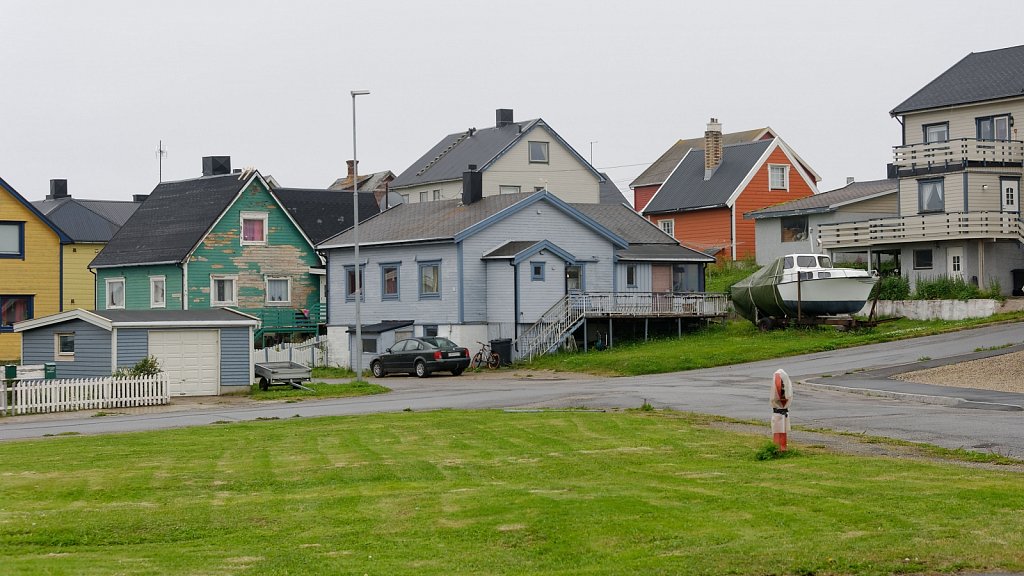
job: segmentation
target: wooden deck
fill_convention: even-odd
[[[698,293],[605,293],[588,292],[569,296],[569,306],[578,310],[587,318],[701,318],[724,317],[728,312],[728,296],[724,294]]]

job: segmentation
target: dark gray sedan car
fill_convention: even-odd
[[[470,363],[469,350],[458,346],[449,339],[442,337],[420,337],[402,340],[371,361],[370,367],[374,377],[382,377],[392,373],[403,373],[414,374],[419,377],[425,377],[434,372],[449,372],[456,376],[461,375]]]

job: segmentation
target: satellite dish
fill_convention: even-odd
[[[388,192],[380,201],[379,209],[383,211],[390,207],[393,207],[404,203],[404,199],[402,195],[394,192]]]

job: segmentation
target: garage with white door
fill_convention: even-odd
[[[220,345],[219,330],[189,329],[191,330],[149,330],[149,354],[155,357],[168,377],[169,395],[174,396],[218,395],[220,390]]]

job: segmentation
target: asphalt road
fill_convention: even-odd
[[[924,357],[952,360],[975,350],[1024,343],[1024,323],[1012,323],[941,335],[781,359],[686,372],[627,378],[564,377],[545,379],[522,377],[515,371],[457,377],[439,376],[425,379],[397,376],[382,381],[394,391],[387,395],[290,403],[182,404],[178,406],[153,408],[149,413],[95,417],[92,413],[0,418],[0,441],[65,433],[94,434],[128,432],[205,425],[220,421],[361,414],[413,410],[559,407],[636,408],[646,400],[656,407],[766,421],[767,432],[769,386],[774,369],[784,368],[795,381],[826,375],[840,375],[913,363]],[[797,385],[791,412],[792,425],[878,435],[954,448],[970,448],[1024,459],[1024,411],[988,410],[915,401],[904,397],[888,398]],[[870,382],[870,378],[859,378],[858,387]],[[793,432],[793,441],[799,442],[799,431]]]

